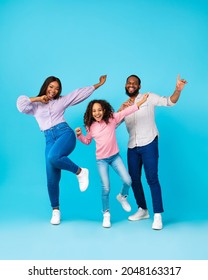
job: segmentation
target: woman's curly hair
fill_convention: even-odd
[[[92,100],[88,105],[86,111],[84,115],[84,124],[86,128],[90,129],[90,127],[95,120],[92,114],[92,109],[94,104],[96,103],[100,104],[104,112],[103,119],[107,125],[109,123],[109,119],[112,118],[113,118],[114,109],[112,107],[107,101],[103,100]]]

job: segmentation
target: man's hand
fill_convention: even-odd
[[[177,79],[176,86],[176,90],[181,91],[182,91],[185,85],[186,83],[187,85],[187,81],[184,79],[180,79],[180,74],[178,74]]]

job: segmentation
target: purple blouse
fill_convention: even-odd
[[[36,102],[31,102],[29,97],[22,95],[18,97],[17,102],[17,107],[20,112],[34,116],[39,124],[40,130],[44,131],[62,122],[65,122],[64,115],[65,110],[69,107],[79,103],[88,98],[95,90],[94,86],[90,86],[86,87],[77,89],[70,93],[64,96],[61,96],[57,99],[50,100],[48,103]]]

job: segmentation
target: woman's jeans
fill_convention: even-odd
[[[131,178],[119,154],[116,154],[112,156],[111,157],[97,160],[97,164],[102,186],[102,198],[103,212],[109,211],[109,196],[110,190],[109,171],[109,167],[110,165],[121,178],[123,182],[123,186],[120,192],[122,196],[127,196],[129,191],[129,189],[131,186]]]
[[[132,187],[134,194],[138,207],[145,209],[147,209],[147,207],[141,180],[142,170],[142,165],[143,165],[147,181],[151,191],[152,200],[154,213],[160,213],[164,211],[163,208],[161,189],[158,177],[158,160],[159,156],[158,151],[158,136],[150,144],[140,147],[128,148],[128,163],[129,173],[131,177],[132,181]]]
[[[79,167],[74,163],[67,157],[74,149],[76,144],[76,137],[74,131],[70,128],[66,122],[63,122],[54,126],[49,129],[44,131],[46,142],[45,156],[46,160],[47,183],[49,196],[52,208],[56,208],[59,207],[59,184],[61,176],[61,169],[67,170],[75,174],[77,173]]]

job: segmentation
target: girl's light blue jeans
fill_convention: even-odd
[[[97,159],[97,163],[98,171],[100,176],[102,187],[102,204],[103,212],[109,211],[109,199],[110,189],[109,170],[109,166],[111,166],[114,170],[120,177],[123,183],[123,185],[120,192],[122,196],[127,196],[129,192],[129,188],[131,187],[131,182],[132,184],[131,178],[122,160],[121,156],[118,153],[108,158],[101,159]]]
[[[46,142],[45,155],[46,161],[47,183],[49,196],[52,208],[56,208],[59,207],[59,184],[61,177],[61,170],[67,170],[75,174],[77,173],[79,167],[67,157],[74,150],[76,143],[76,137],[74,131],[70,128],[66,122],[63,122],[59,124],[54,126],[49,129],[44,131]]]

